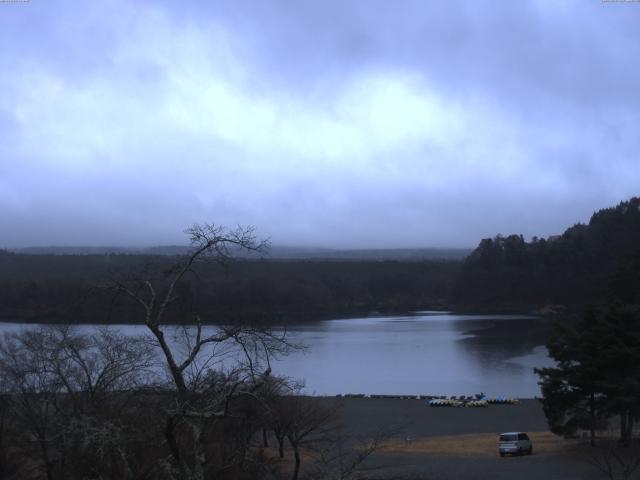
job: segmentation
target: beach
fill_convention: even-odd
[[[550,434],[540,402],[534,399],[524,399],[513,405],[493,405],[477,408],[429,407],[426,400],[374,398],[341,398],[342,421],[349,435],[360,438],[380,432],[387,432],[386,447],[373,455],[366,464],[371,470],[368,474],[386,479],[391,475],[401,478],[422,478],[433,480],[528,479],[596,480],[604,477],[588,462],[591,451],[580,440],[566,440]],[[509,431],[521,431],[530,433],[534,447],[533,455],[501,458],[498,454],[498,433]]]

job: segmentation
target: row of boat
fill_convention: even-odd
[[[483,407],[492,404],[514,404],[518,403],[518,399],[510,397],[501,396],[488,398],[483,394],[478,394],[474,396],[455,396],[451,397],[426,395],[402,395],[374,394],[368,395],[347,393],[349,394],[338,394],[337,397],[350,398],[392,399],[407,399],[426,400],[429,406],[452,406]]]
[[[489,404],[487,400],[475,400],[465,401],[450,399],[433,399],[428,402],[428,406],[441,407],[487,407]]]
[[[518,399],[503,397],[497,397],[495,398],[487,398],[471,400],[461,400],[452,398],[446,399],[433,399],[428,401],[428,406],[441,407],[467,407],[471,408],[476,407],[486,407],[490,404],[514,404],[518,403]]]

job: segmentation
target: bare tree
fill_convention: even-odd
[[[167,318],[170,307],[180,299],[180,287],[188,274],[196,274],[196,265],[203,261],[212,261],[225,265],[236,251],[264,252],[268,242],[257,240],[252,227],[232,229],[207,224],[193,226],[186,231],[190,238],[192,251],[157,279],[144,273],[125,280],[115,280],[109,285],[114,291],[125,295],[140,306],[142,322],[153,336],[163,356],[176,396],[172,407],[167,409],[165,436],[173,461],[168,473],[176,478],[199,480],[204,478],[207,468],[212,468],[206,445],[216,419],[231,417],[231,401],[245,396],[259,400],[259,394],[271,372],[270,359],[275,355],[283,354],[295,346],[287,342],[285,332],[277,333],[268,328],[240,325],[227,325],[219,321],[216,326],[204,327],[200,316],[195,314],[189,319]],[[178,330],[170,328],[167,323],[182,324]]]
[[[342,428],[340,428],[333,442],[325,449],[321,451],[321,455],[316,463],[315,474],[311,477],[326,480],[345,480],[355,477],[367,469],[366,461],[376,452],[384,448],[387,441],[398,434],[398,429],[379,429],[372,435],[361,438],[353,438],[345,437]],[[374,468],[378,472],[380,468]]]
[[[0,343],[0,372],[7,385],[7,397],[10,401],[11,416],[16,428],[26,433],[25,443],[28,450],[22,453],[25,458],[33,458],[28,447],[34,438],[38,446],[42,466],[47,478],[73,478],[74,472],[67,469],[71,464],[68,457],[80,458],[79,454],[90,450],[97,445],[88,440],[98,438],[89,434],[89,430],[114,431],[114,418],[109,418],[111,413],[120,411],[124,402],[114,405],[116,399],[125,399],[123,392],[131,392],[151,362],[153,354],[147,343],[138,338],[119,334],[103,328],[91,333],[81,333],[78,329],[66,326],[50,326],[6,334]],[[126,443],[121,438],[116,442],[121,450]],[[84,442],[73,444],[73,440],[81,435]],[[24,465],[34,465],[31,459]]]
[[[322,445],[331,442],[332,434],[336,430],[338,417],[338,405],[327,403],[327,399],[305,396],[298,390],[289,395],[282,395],[270,403],[270,423],[279,445],[279,454],[282,459],[284,451],[283,439],[287,439],[293,451],[294,461],[292,480],[297,480],[300,473],[303,449],[318,451],[322,449]]]
[[[9,390],[12,394],[12,414],[27,436],[34,439],[37,445],[43,469],[48,480],[53,480],[55,475],[56,461],[51,445],[59,433],[58,423],[59,417],[59,395],[63,390],[63,385],[59,378],[49,368],[44,346],[44,338],[35,331],[28,330],[20,333],[6,334],[0,345],[0,370]]]
[[[615,438],[615,433],[609,431],[609,435],[600,438],[593,449],[588,453],[587,461],[590,464],[611,480],[628,480],[634,477],[640,467],[640,444],[637,439],[631,439],[627,446]]]
[[[144,337],[123,334],[106,327],[95,328],[83,334],[79,328],[67,325],[57,325],[39,329],[35,332],[40,339],[42,361],[48,371],[59,379],[65,392],[77,403],[85,400],[96,401],[113,392],[129,391],[149,382],[153,373],[152,369],[155,361],[155,350]]]
[[[212,333],[204,334],[201,318],[196,314],[185,323],[192,323],[195,329],[184,329],[184,339],[188,349],[182,359],[177,359],[174,349],[167,338],[165,318],[168,308],[180,298],[176,291],[187,274],[193,273],[196,263],[205,260],[213,260],[223,265],[231,259],[231,252],[235,250],[245,250],[259,252],[264,252],[268,245],[267,241],[257,241],[253,228],[239,228],[232,230],[210,224],[196,225],[186,230],[190,238],[192,252],[164,273],[164,278],[154,279],[137,275],[128,280],[114,280],[110,286],[116,292],[125,294],[139,305],[143,311],[142,321],[155,338],[163,354],[172,380],[179,395],[187,396],[190,390],[187,380],[188,369],[196,362],[205,347],[209,345],[219,345],[233,341],[245,349],[253,349],[258,345],[264,348],[264,353],[268,355],[270,349],[279,346],[280,342],[266,331],[235,326],[217,328]],[[185,324],[184,319],[179,319],[179,323]]]
[[[12,400],[8,388],[7,382],[3,376],[0,376],[0,479],[4,480],[10,478],[14,475],[18,468],[14,453],[15,451],[15,445],[12,445],[15,439],[15,432],[11,423],[12,411]]]
[[[262,442],[264,448],[268,448],[268,437],[269,433],[273,434],[278,444],[278,453],[280,459],[284,458],[284,446],[291,415],[287,409],[283,397],[290,395],[300,394],[304,387],[304,383],[293,380],[289,378],[271,376],[264,388],[262,394],[264,401],[264,408],[262,412]]]
[[[278,441],[279,455],[282,459],[285,455],[284,439],[288,440],[293,456],[293,470],[291,476],[292,480],[296,480],[301,477],[303,458],[307,463],[303,473],[305,478],[326,480],[330,479],[343,480],[355,477],[366,469],[365,463],[370,456],[383,448],[387,440],[397,435],[399,431],[399,427],[379,428],[370,435],[358,436],[346,435],[344,426],[340,419],[341,403],[324,398],[304,396],[300,385],[284,394],[290,386],[286,383],[284,388],[279,390],[282,392],[270,401],[268,407],[268,425]]]

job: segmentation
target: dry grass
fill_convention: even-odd
[[[272,459],[279,460],[279,453],[278,448],[274,447],[261,447],[259,450],[264,457],[268,459]],[[302,463],[310,461],[314,461],[318,459],[319,455],[317,452],[307,449],[301,447],[300,454]],[[293,450],[289,447],[284,447],[284,460],[293,459]]]
[[[460,435],[432,437],[426,438],[416,438],[409,442],[398,441],[387,443],[383,451],[390,453],[412,453],[453,456],[489,456],[494,457],[498,455],[498,434],[465,434]],[[556,455],[573,451],[580,448],[582,442],[575,440],[566,440],[546,431],[544,432],[528,432],[533,444],[534,455]]]

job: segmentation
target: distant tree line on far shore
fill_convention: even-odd
[[[473,311],[526,311],[561,305],[578,311],[589,305],[605,304],[614,299],[629,304],[640,303],[640,199],[632,198],[614,207],[595,212],[587,225],[577,224],[555,238],[525,240],[521,234],[483,239],[475,250],[464,260],[309,260],[239,259],[224,268],[214,264],[202,264],[180,284],[182,302],[172,307],[176,316],[198,311],[206,323],[251,321],[273,323],[304,322],[339,316],[366,315],[373,313],[400,313],[413,310],[438,308]],[[121,254],[84,255],[24,255],[0,250],[0,319],[17,321],[118,323],[136,321],[132,301],[116,298],[98,287],[113,276],[143,270],[160,275],[184,255],[143,255]]]
[[[460,265],[459,261],[440,260],[407,262],[393,261],[237,260],[224,267],[213,263],[201,263],[180,284],[181,302],[173,306],[169,316],[184,316],[197,311],[205,323],[229,322],[234,323],[255,322],[282,323],[311,321],[338,316],[366,315],[374,312],[387,313],[405,312],[412,309],[446,306]],[[26,255],[0,251],[0,319],[36,322],[128,323],[137,321],[138,313],[131,300],[102,289],[100,285],[111,278],[133,272],[146,271],[159,277],[181,257],[118,254],[114,255]]]

